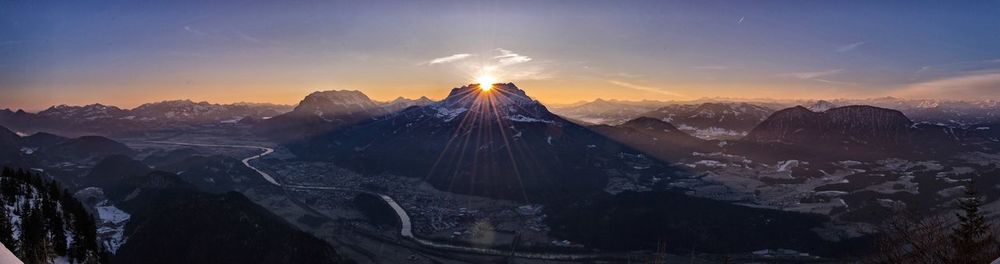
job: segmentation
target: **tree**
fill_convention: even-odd
[[[959,221],[958,225],[953,231],[951,238],[954,250],[954,254],[949,262],[959,264],[988,263],[997,257],[996,247],[997,243],[996,239],[985,216],[980,210],[984,200],[978,194],[973,184],[971,182],[966,188],[965,196],[958,200],[959,207],[962,213],[955,213]]]
[[[29,210],[22,221],[20,253],[19,258],[26,263],[48,263],[48,245],[47,234],[44,227],[44,220],[41,215],[35,210]]]
[[[952,254],[952,250],[949,239],[948,220],[939,216],[918,215],[904,210],[896,212],[876,230],[875,241],[872,254],[862,262],[875,264],[890,263],[935,264],[946,263]]]
[[[4,205],[0,204],[0,243],[7,247],[11,252],[17,252],[17,243],[13,235],[13,224],[11,223],[9,215]]]

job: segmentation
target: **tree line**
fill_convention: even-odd
[[[55,257],[65,257],[72,263],[105,263],[107,258],[97,241],[96,221],[83,205],[55,181],[45,179],[40,175],[21,169],[4,168],[0,176],[0,230],[0,242],[26,263],[50,263]]]
[[[905,212],[901,212],[888,220],[877,231],[874,253],[866,259],[865,263],[962,264],[978,264],[989,263],[1000,257],[1000,241],[997,240],[1000,229],[990,223],[983,211],[984,197],[980,195],[972,183],[966,186],[964,196],[956,200],[959,211],[952,218],[944,216],[920,216]]]

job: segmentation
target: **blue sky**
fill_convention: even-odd
[[[468,83],[483,73],[516,83],[541,101],[561,103],[598,98],[680,100],[710,97],[822,98],[894,96],[919,98],[1000,99],[1000,1],[441,1],[85,1],[1,1],[0,6],[0,86],[0,107],[36,109],[59,103],[80,104],[98,102],[130,107],[143,102],[184,98],[217,102],[256,101],[294,103],[310,91],[332,89],[358,89],[378,100],[425,95],[439,99],[452,87]]]

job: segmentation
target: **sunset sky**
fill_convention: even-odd
[[[131,108],[141,103],[171,99],[188,99],[221,103],[244,101],[294,104],[311,91],[337,89],[361,90],[376,100],[389,100],[398,96],[442,98],[451,88],[472,82],[485,70],[503,82],[513,82],[537,99],[550,103],[567,103],[601,97],[630,100],[684,100],[705,97],[838,98],[893,96],[916,98],[1000,99],[1000,1],[571,1],[240,1],[43,1],[0,1],[0,108],[41,109],[50,105],[101,103]]]

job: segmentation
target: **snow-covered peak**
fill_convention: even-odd
[[[824,112],[830,109],[837,107],[836,105],[828,101],[824,100],[820,100],[815,102],[815,103],[808,107],[809,110],[816,112]]]
[[[534,122],[555,123],[561,119],[551,113],[539,102],[531,98],[522,90],[517,87],[512,83],[496,83],[488,91],[481,89],[478,84],[472,84],[452,89],[448,97],[429,106],[438,111],[442,117],[448,120],[454,119],[455,113],[463,113],[480,114],[485,118],[493,119],[498,117],[515,122]]]

